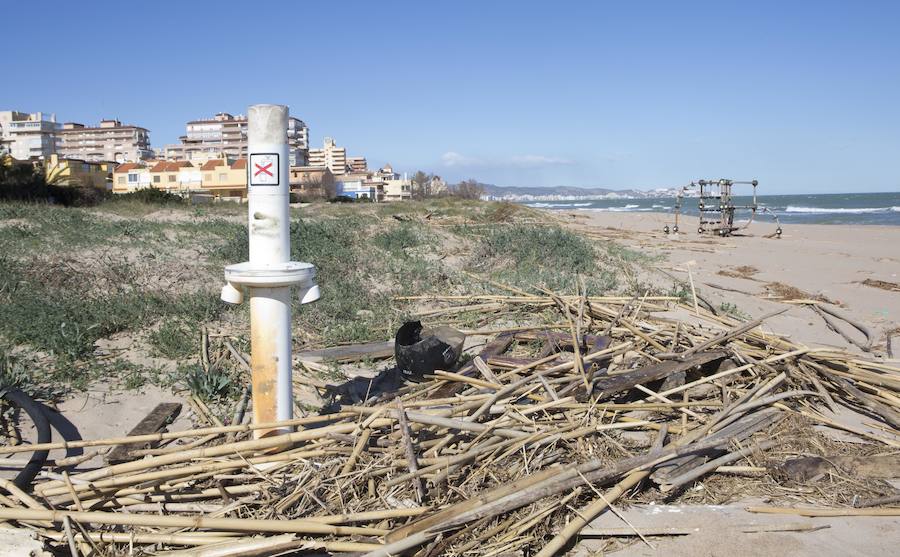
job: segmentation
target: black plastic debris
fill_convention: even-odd
[[[436,370],[449,370],[459,358],[462,352],[465,336],[462,332],[447,326],[424,327],[420,321],[410,321],[403,324],[397,332],[395,339],[395,355],[397,366],[406,378],[416,381],[422,380],[424,375],[432,373]]]

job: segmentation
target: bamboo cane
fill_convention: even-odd
[[[266,520],[256,519],[192,517],[149,515],[143,514],[126,514],[91,511],[84,512],[28,509],[10,509],[0,508],[0,519],[13,520],[62,522],[65,517],[80,522],[113,525],[155,527],[167,527],[220,530],[242,532],[298,533],[304,534],[380,536],[387,534],[388,530],[364,527],[339,526],[306,520]]]

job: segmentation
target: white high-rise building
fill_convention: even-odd
[[[324,144],[322,149],[310,149],[308,166],[313,167],[326,167],[336,176],[345,174],[347,169],[347,163],[346,148],[341,147],[337,147],[334,139],[330,137],[325,137]]]
[[[182,143],[165,146],[164,157],[170,160],[186,160],[202,164],[208,160],[224,157],[233,159],[246,158],[248,145],[247,132],[247,117],[243,115],[234,116],[223,112],[211,118],[191,121],[186,124],[186,135],[179,138]],[[301,120],[291,117],[288,121],[289,157],[291,166],[303,166],[306,162],[308,150],[308,126]]]
[[[58,151],[58,132],[61,126],[56,122],[55,113],[48,116],[43,112],[29,113],[23,113],[15,111],[0,111],[0,152],[8,153],[14,158],[20,160],[28,160],[34,158],[47,158]]]

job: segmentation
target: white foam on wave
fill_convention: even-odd
[[[651,209],[639,209],[639,205],[633,204],[627,204],[629,205],[614,207],[606,207],[594,208],[580,209],[585,211],[604,212],[628,212],[633,211],[636,209],[639,211],[645,211]]]
[[[525,205],[534,208],[567,208],[586,207],[591,205],[591,202],[577,203],[547,203],[542,202],[538,203],[530,203]]]
[[[879,213],[900,212],[900,207],[896,206],[888,207],[850,208],[830,208],[814,207],[792,206],[787,206],[783,212],[787,213],[816,214],[864,214]]]

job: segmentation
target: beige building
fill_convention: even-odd
[[[399,173],[394,172],[390,164],[387,164],[378,171],[374,173],[373,178],[381,181],[383,185],[384,196],[383,200],[388,202],[395,201],[404,201],[412,199],[412,185],[410,180],[405,177],[401,177]]]
[[[180,143],[165,146],[163,157],[168,160],[186,160],[202,166],[208,160],[227,158],[235,159],[247,157],[248,142],[247,135],[248,124],[246,115],[235,116],[222,112],[211,118],[191,121],[186,124],[186,134],[180,138]],[[288,122],[289,157],[291,166],[301,166],[306,163],[309,147],[307,125],[301,120],[291,117]]]
[[[0,111],[0,154],[7,153],[16,159],[25,161],[37,158],[47,159],[51,155],[58,152],[58,135],[59,127],[54,114],[48,115],[42,112],[30,113],[25,113],[14,111]]]
[[[201,186],[200,171],[188,161],[159,161],[149,168],[150,182],[152,187],[172,193],[186,193],[199,190]]]
[[[300,167],[290,167],[289,179],[291,192],[307,198],[330,198],[334,196],[336,192],[335,187],[335,177],[327,167],[298,166]]]
[[[239,159],[231,162],[227,159],[212,159],[203,164],[200,168],[202,190],[213,194],[217,197],[237,197],[244,198],[247,194],[247,159]]]
[[[384,201],[403,201],[410,200],[412,197],[411,181],[404,179],[386,179],[383,181]]]
[[[123,125],[118,119],[104,119],[96,128],[73,122],[64,123],[58,133],[60,140],[59,151],[62,156],[92,161],[135,162],[153,158],[153,153],[150,147],[149,131],[145,128],[132,125]]]
[[[325,137],[323,149],[310,149],[308,166],[317,167],[326,167],[336,176],[340,176],[346,173],[348,161],[347,163],[346,149],[342,147],[338,147],[334,139],[330,137]]]
[[[215,197],[228,197],[245,198],[247,194],[247,174],[246,159],[231,160],[223,158],[210,160],[198,167],[188,161],[153,161],[150,166],[140,163],[127,163],[119,165],[113,173],[112,188],[113,193],[128,193],[139,189],[152,188],[183,195],[201,193],[211,194]]]

